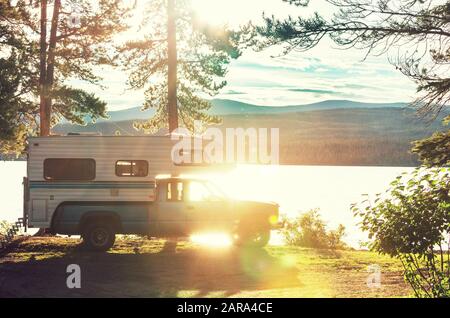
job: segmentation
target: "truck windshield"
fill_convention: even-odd
[[[210,181],[206,181],[205,184],[205,185],[214,197],[222,199],[227,199],[227,197],[223,191],[214,183]]]
[[[201,180],[191,180],[189,183],[188,200],[193,202],[204,201],[222,201],[226,199],[226,197],[222,191],[214,184],[207,181]]]

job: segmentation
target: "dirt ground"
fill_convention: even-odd
[[[365,251],[344,251],[338,252],[320,251],[302,248],[271,246],[261,250],[243,249],[228,247],[208,247],[186,242],[178,242],[124,237],[117,240],[113,249],[107,253],[96,253],[84,251],[78,239],[52,237],[44,238],[34,238],[30,237],[16,242],[16,246],[9,252],[0,256],[0,297],[407,297],[411,295],[411,291],[402,278],[400,265],[397,261]],[[81,289],[69,289],[66,284],[67,276],[66,269],[69,264],[78,264],[81,270]],[[372,263],[381,267],[382,275],[381,286],[377,288],[367,286],[368,268]]]

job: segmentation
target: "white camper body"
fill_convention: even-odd
[[[155,178],[159,175],[178,175],[182,173],[188,173],[199,168],[175,165],[172,159],[172,152],[177,141],[173,140],[168,136],[157,137],[151,136],[90,136],[77,135],[73,136],[56,136],[29,138],[28,151],[27,178],[25,185],[25,194],[24,215],[29,227],[40,228],[50,228],[53,215],[58,206],[65,202],[108,202],[115,201],[126,202],[130,201],[141,202],[152,201],[155,196]],[[142,170],[137,173],[123,173],[123,167],[133,169],[138,164]]]

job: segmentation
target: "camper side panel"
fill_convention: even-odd
[[[30,227],[49,228],[56,208],[66,201],[85,203],[83,202],[114,201],[149,202],[154,200],[155,190],[154,180],[156,175],[164,172],[169,173],[173,172],[171,158],[172,141],[168,138],[142,137],[102,137],[68,136],[66,137],[55,137],[33,138],[29,140],[28,172],[29,184],[29,205],[28,209],[29,223]],[[44,163],[46,159],[92,159],[95,163],[95,177],[91,180],[46,180],[44,172]],[[121,160],[144,160],[148,162],[148,175],[137,177],[116,175],[116,163]]]

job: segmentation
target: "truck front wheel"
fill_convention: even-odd
[[[87,249],[95,251],[106,251],[110,249],[114,245],[115,239],[115,233],[112,226],[108,224],[98,223],[87,225],[85,229],[82,234],[83,242]]]
[[[234,240],[234,244],[238,246],[242,246],[253,247],[261,248],[267,245],[270,239],[270,229],[261,229],[246,233],[237,234]]]

